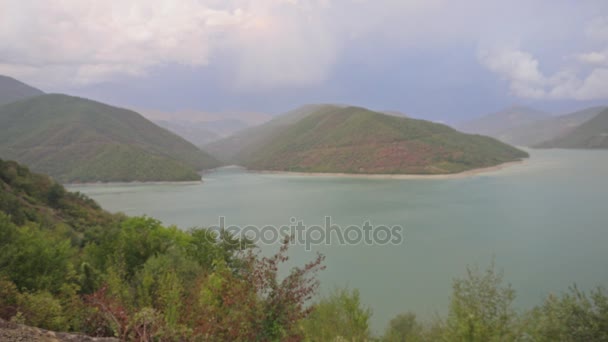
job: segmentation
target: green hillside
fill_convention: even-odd
[[[27,165],[35,171],[48,174],[62,182],[113,181],[175,181],[200,180],[198,170],[217,167],[219,162],[182,138],[154,124],[135,112],[107,105],[86,99],[62,95],[55,94],[39,96],[0,106],[0,157],[19,161]]]
[[[0,105],[5,104],[27,98],[44,94],[41,90],[32,87],[11,77],[0,75]]]
[[[539,144],[534,147],[540,148],[554,148],[577,149],[604,149],[608,148],[608,109],[605,109],[590,120],[585,122],[579,126],[556,138]]]
[[[28,168],[13,161],[5,161],[0,158],[0,212],[9,215],[10,219],[14,224],[21,225],[32,222],[42,225],[43,227],[52,226],[59,223],[68,225],[76,232],[81,233],[90,228],[101,225],[105,226],[115,221],[116,217],[103,210],[92,200],[78,193],[67,192],[60,184],[56,183],[48,176],[39,174],[31,173]]]
[[[245,152],[237,153],[236,162],[251,169],[314,172],[335,172],[379,174],[444,174],[497,165],[505,162],[517,160],[527,157],[527,153],[488,137],[464,134],[444,125],[426,121],[392,116],[356,107],[333,107],[321,108],[290,124],[284,125],[257,143],[248,145]]]
[[[255,151],[256,147],[268,141],[274,133],[294,123],[312,113],[320,111],[330,111],[341,107],[336,105],[322,104],[312,104],[300,107],[277,117],[261,125],[245,129],[229,137],[216,141],[204,146],[204,149],[217,158],[227,163],[236,163],[245,156]]]

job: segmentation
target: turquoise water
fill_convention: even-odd
[[[339,285],[359,288],[363,302],[373,308],[373,328],[380,332],[391,318],[401,312],[412,311],[423,317],[445,312],[448,306],[452,278],[465,274],[466,265],[486,266],[493,260],[516,290],[518,309],[537,305],[548,292],[561,292],[574,283],[584,289],[608,283],[608,151],[533,151],[531,160],[496,172],[456,179],[428,179],[406,180],[321,177],[250,173],[240,169],[228,168],[204,175],[202,184],[116,184],[69,186],[89,195],[110,211],[121,211],[131,215],[145,214],[183,228],[216,225],[220,216],[226,216],[227,224],[244,225],[287,225],[293,216],[307,224],[323,224],[325,216],[332,216],[333,223],[345,226],[370,221],[375,224],[404,226],[405,238],[401,245],[379,246],[361,244],[352,246],[319,246],[313,249],[325,253],[327,270],[320,274],[323,292]],[[313,258],[313,254],[297,246],[292,251],[292,262],[301,264]]]

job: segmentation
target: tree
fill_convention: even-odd
[[[570,288],[568,292],[558,296],[552,294],[547,297],[542,305],[536,307],[528,312],[524,318],[524,331],[536,341],[562,341],[566,342],[585,341],[608,341],[608,299],[603,288],[598,288],[587,294],[581,291],[575,285]]]
[[[515,292],[510,285],[502,286],[502,273],[495,271],[494,262],[482,273],[478,268],[467,267],[467,277],[454,280],[452,294],[447,323],[448,340],[469,341],[502,341],[512,339],[511,335],[514,329],[516,315],[511,305],[515,297]]]
[[[314,305],[313,310],[309,317],[303,321],[303,327],[307,341],[326,341],[343,340],[355,342],[370,340],[369,321],[372,315],[371,309],[362,305],[360,299],[360,295],[358,290],[340,289],[336,289],[330,294]]]
[[[421,335],[422,327],[416,320],[416,315],[412,313],[408,313],[404,314],[400,314],[391,320],[384,336],[383,340],[389,342],[404,342],[421,341],[422,339]]]

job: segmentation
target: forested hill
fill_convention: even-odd
[[[323,107],[266,134],[265,138],[243,147],[247,153],[237,153],[236,162],[251,169],[311,172],[325,172],[381,174],[445,174],[492,166],[511,161],[519,160],[527,157],[527,153],[489,137],[461,133],[445,125],[422,120],[392,116],[358,107]]]
[[[39,96],[0,106],[0,158],[16,160],[29,166],[32,170],[50,175],[61,182],[122,181],[177,181],[200,180],[199,170],[220,166],[218,161],[182,138],[156,125],[135,112],[86,99],[64,95],[53,94]]]

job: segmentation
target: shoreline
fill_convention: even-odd
[[[63,186],[68,187],[92,186],[99,185],[191,185],[202,184],[203,180],[198,181],[141,181],[119,182],[93,182],[71,183],[62,183]]]
[[[512,166],[525,164],[526,160],[520,160],[500,164],[494,166],[463,171],[458,173],[444,174],[367,174],[345,173],[332,173],[310,172],[275,171],[263,170],[247,170],[247,172],[262,174],[270,174],[294,176],[325,177],[354,178],[377,179],[458,179],[471,177],[482,174],[488,174],[502,170]]]

